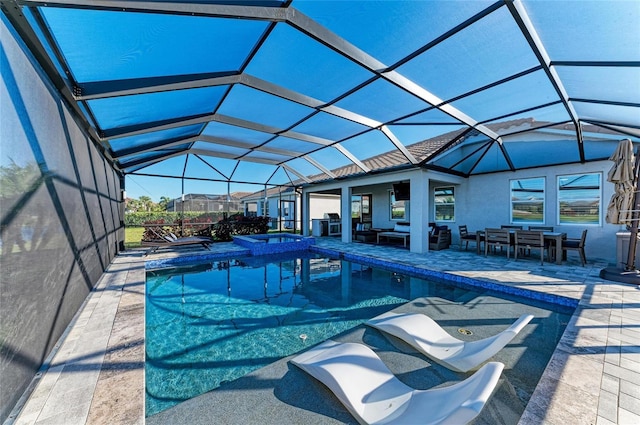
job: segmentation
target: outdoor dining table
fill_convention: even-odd
[[[555,264],[562,264],[562,240],[566,238],[566,233],[562,232],[556,232],[544,231],[543,234],[545,242],[555,243]],[[481,240],[484,235],[485,231],[484,230],[480,230],[476,232],[476,250],[477,254],[480,254],[480,246]],[[513,238],[515,234],[515,230],[509,230],[509,231]]]

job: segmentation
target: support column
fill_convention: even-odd
[[[267,210],[268,206],[267,205],[268,201],[267,190],[267,186],[265,183],[264,188],[264,198],[262,212],[262,216],[267,217]]]
[[[351,204],[352,190],[350,186],[344,185],[341,189],[341,213],[340,213],[342,225],[341,234],[341,238],[342,242],[347,243],[352,243],[352,227],[351,208]]]
[[[425,172],[414,173],[410,180],[410,225],[410,252],[423,253],[428,252],[429,242],[428,236],[429,232],[428,224],[429,220],[429,180]]]
[[[310,196],[308,192],[303,190],[301,197],[301,234],[305,236],[311,236],[310,227],[310,207],[309,196]]]

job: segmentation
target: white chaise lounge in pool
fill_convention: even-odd
[[[291,359],[291,362],[321,382],[332,391],[339,400],[361,424],[384,424],[388,423],[407,424],[464,424],[475,418],[490,398],[503,370],[504,364],[497,362],[490,362],[465,380],[449,386],[426,390],[417,390],[408,386],[399,380],[386,366],[373,350],[363,344],[355,343],[341,343],[329,340]]]
[[[523,315],[508,328],[496,335],[477,341],[465,342],[450,335],[428,316],[418,313],[399,313],[387,312],[366,322],[366,324],[401,339],[432,360],[452,370],[460,372],[466,372],[479,366],[497,353],[506,345],[529,323],[533,316],[528,314]]]

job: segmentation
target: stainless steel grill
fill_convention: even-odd
[[[329,220],[331,222],[340,222],[340,218],[339,214],[335,213],[324,213],[324,218]]]

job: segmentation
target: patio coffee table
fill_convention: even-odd
[[[385,237],[388,239],[402,239],[404,247],[408,246],[407,245],[407,239],[409,238],[410,234],[411,233],[406,232],[384,231],[386,232],[381,232],[377,233],[377,242],[379,245],[380,241],[380,236]]]

